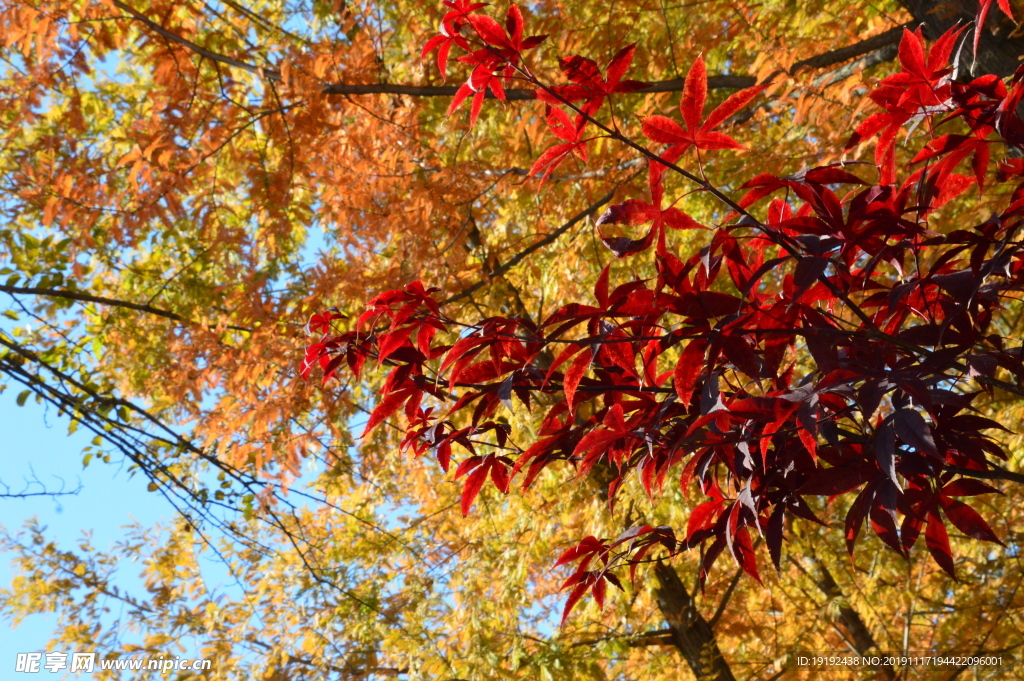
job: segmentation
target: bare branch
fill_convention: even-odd
[[[80,480],[76,488],[70,490],[66,490],[64,480],[54,475],[60,482],[60,489],[56,490],[49,490],[43,482],[39,480],[34,470],[31,469],[32,477],[25,480],[25,485],[21,492],[12,492],[10,486],[0,479],[0,486],[3,490],[0,494],[0,498],[7,499],[19,499],[42,496],[49,497],[53,497],[75,495],[79,494],[83,487]],[[32,491],[35,486],[41,487],[40,491]]]

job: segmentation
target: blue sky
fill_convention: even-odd
[[[144,476],[130,477],[118,465],[95,461],[83,470],[81,451],[92,439],[84,430],[68,436],[68,420],[29,399],[22,408],[16,405],[17,386],[11,385],[0,397],[0,480],[11,488],[10,493],[38,491],[39,487],[28,483],[34,477],[52,489],[59,489],[63,481],[66,489],[82,488],[78,494],[58,497],[0,498],[0,523],[13,533],[33,516],[48,527],[47,536],[71,550],[83,532],[92,532],[92,544],[102,551],[121,538],[122,527],[136,521],[147,526],[170,517],[172,511],[158,494],[148,493]],[[8,622],[0,623],[0,678],[11,679],[23,676],[14,672],[17,652],[47,651],[46,644],[57,622],[56,615],[31,615],[16,629],[7,632]],[[8,588],[13,576],[9,555],[0,555],[0,589]],[[42,671],[37,675],[25,675],[21,678],[60,679],[64,674]]]

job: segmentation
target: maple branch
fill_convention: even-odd
[[[547,182],[573,181],[603,177],[614,171],[619,171],[638,166],[646,160],[642,157],[636,157],[614,165],[576,173],[558,174],[552,174],[547,177]],[[500,178],[507,175],[513,175],[543,179],[543,173],[539,172],[530,176],[529,169],[514,166],[505,168],[499,168],[469,172],[467,174],[472,176],[495,177]],[[422,171],[430,173],[442,172],[442,168],[431,166],[419,166]]]
[[[656,153],[623,134],[616,124],[610,127],[595,118],[558,92],[554,87],[543,84],[524,66],[509,62],[509,66],[530,82],[534,83],[543,91],[577,114],[580,120],[586,121],[605,133],[609,139],[613,139],[682,176],[713,196],[720,202],[752,225],[791,256],[799,258],[802,252],[798,242],[782,232],[771,230],[705,177],[700,177]],[[870,331],[879,332],[871,318],[828,278],[822,273],[815,278],[828,288]],[[506,58],[485,42],[481,44],[501,60]],[[482,286],[484,282],[478,282],[477,287]],[[704,81],[706,87],[707,77]]]
[[[341,83],[330,83],[323,86],[322,93],[326,95],[357,95],[380,94],[403,95],[417,97],[453,97],[460,86],[426,86],[386,83],[355,84]],[[708,77],[708,89],[742,89],[757,84],[754,77],[743,75],[717,75]],[[681,91],[683,87],[683,78],[651,82],[647,87],[636,91],[640,93],[660,93]],[[511,88],[505,90],[505,100],[510,101],[526,101],[536,99],[536,90],[531,88]],[[484,98],[495,99],[494,93],[488,91]]]
[[[100,304],[115,307],[119,307],[144,312],[183,323],[195,324],[197,323],[176,313],[149,305],[136,303],[62,289],[10,286],[0,284],[0,292],[11,294],[38,295]],[[228,329],[248,332],[252,330],[247,327],[228,325]]]
[[[636,393],[663,394],[675,394],[675,389],[671,388],[655,386],[630,386],[626,385],[606,386],[601,385],[593,386],[580,385],[575,389],[579,392],[614,392],[618,391]],[[516,385],[515,389],[520,390],[539,391],[555,393],[563,391],[563,386],[549,381],[544,385]],[[495,384],[465,383],[456,382],[455,387],[482,390],[493,388]]]
[[[1024,474],[1007,470],[991,463],[991,468],[987,470],[979,470],[956,466],[947,466],[945,470],[967,477],[982,479],[999,480],[1007,481],[1024,484]]]

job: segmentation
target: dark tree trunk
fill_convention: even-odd
[[[976,63],[972,48],[974,38],[973,25],[978,9],[978,0],[901,0],[901,4],[909,11],[927,39],[934,40],[947,30],[957,25],[970,27],[965,34],[967,43],[961,53],[959,72],[959,80],[970,79],[973,64],[975,74],[989,73],[1004,77],[1012,75],[1021,63],[1021,57],[1024,53],[1024,36],[1012,36],[1015,26],[993,2],[982,32]]]
[[[856,652],[863,656],[879,653],[876,642],[859,614],[848,604],[840,588],[829,571],[823,563],[816,558],[812,558],[817,568],[817,585],[824,595],[830,600],[839,600],[842,604],[839,609],[837,623],[842,627]],[[896,675],[894,669],[887,664],[872,666],[878,677],[887,681],[895,679]]]

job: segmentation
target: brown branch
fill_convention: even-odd
[[[254,65],[211,51],[167,29],[151,20],[133,8],[119,0],[113,0],[114,6],[128,13],[134,18],[165,38],[182,46],[212,61],[244,70],[267,78],[271,80],[280,80],[280,73],[273,69],[263,69]]]
[[[340,666],[324,661],[317,661],[311,658],[293,653],[289,653],[287,664],[291,665],[296,664],[313,669],[326,670],[341,674],[343,678],[363,678],[375,675],[392,677],[407,674],[410,670],[406,667],[399,668],[393,667],[364,667]],[[245,639],[250,644],[268,652],[275,650],[273,646],[250,636]]]
[[[624,640],[629,647],[644,647],[658,645],[674,645],[671,628],[643,632],[630,635],[614,634],[578,641],[570,645],[570,649],[585,646],[592,646],[602,642],[614,640]]]
[[[331,83],[325,85],[321,91],[326,95],[356,95],[379,94],[404,95],[416,97],[452,97],[461,86],[424,86],[388,83],[355,84],[341,83]],[[756,84],[756,78],[743,75],[715,75],[709,77],[707,87],[711,89],[742,89]],[[683,78],[652,82],[638,93],[657,93],[682,91],[684,81]],[[536,99],[536,89],[511,88],[505,90],[506,101],[522,101]],[[487,91],[486,98],[491,99],[495,98],[492,92]]]
[[[233,0],[220,0],[226,5],[234,9],[256,23],[260,25],[266,30],[278,32],[297,42],[307,44],[311,44],[307,40],[295,34],[290,32],[282,27],[272,23],[243,5]]]
[[[735,573],[709,623],[712,628],[716,625],[724,613],[727,607],[733,593],[744,573],[743,569],[739,567]]]
[[[0,285],[0,291],[10,294],[37,295],[87,302],[135,310],[162,317],[183,323],[195,324],[196,323],[176,313],[149,305],[136,303],[67,290],[46,288]],[[250,332],[250,328],[239,326],[229,325],[227,329]]]
[[[518,264],[528,256],[541,248],[556,241],[561,235],[578,224],[586,218],[593,215],[599,208],[610,202],[621,183],[618,183],[613,189],[600,199],[572,217],[569,221],[559,227],[540,240],[521,251],[504,263],[494,268],[482,279],[461,292],[446,299],[439,304],[443,306],[467,297],[487,284],[491,279],[503,275]],[[634,173],[627,181],[637,174]]]
[[[47,490],[45,486],[35,475],[34,470],[32,479],[27,482],[22,492],[12,492],[10,486],[0,480],[0,488],[4,488],[0,494],[0,498],[5,499],[19,499],[42,496],[51,497],[74,495],[79,494],[83,488],[81,481],[76,488],[72,490],[65,490],[63,480],[61,480],[61,489],[54,491]],[[38,485],[44,489],[41,491],[28,491],[33,484]]]
[[[767,78],[766,83],[784,73],[792,75],[801,70],[826,68],[868,54],[884,50],[883,62],[896,56],[888,48],[898,43],[904,27],[897,27],[850,45],[839,48],[796,62],[787,70],[780,69]],[[281,81],[280,70],[265,68],[212,51],[169,30],[120,0],[113,0],[114,5],[165,38],[217,63],[241,69],[273,81]],[[459,86],[426,86],[386,83],[353,84],[347,83],[327,83],[322,88],[323,95],[356,95],[385,94],[418,97],[453,97]],[[753,86],[758,82],[753,76],[734,74],[708,76],[707,85],[708,89],[741,89]],[[682,90],[685,82],[682,78],[652,82],[639,93],[677,92]],[[514,88],[504,90],[508,101],[523,101],[535,99],[535,89],[521,89]],[[851,75],[854,69],[850,69],[849,73],[829,82],[835,82]],[[494,98],[493,93],[487,91],[486,98]],[[250,11],[241,8],[246,14]]]
[[[816,69],[832,66],[847,60],[856,58],[892,45],[898,44],[905,29],[909,26],[904,25],[889,30],[848,46],[842,47],[795,63],[789,70],[789,74],[794,74],[798,71],[805,68]]]
[[[812,88],[816,89],[837,83],[850,77],[859,70],[864,70],[881,63],[895,59],[898,53],[898,48],[897,44],[891,44],[870,53],[855,61],[823,74],[812,80]]]
[[[900,26],[859,42],[799,61],[787,70],[779,69],[765,80],[770,83],[776,77],[785,73],[792,75],[803,69],[817,69],[835,65],[854,58],[874,53],[876,58],[865,65],[856,64],[834,73],[829,83],[837,82],[849,76],[859,68],[895,58],[895,51],[890,49],[898,43],[905,27]],[[385,83],[362,84],[333,83],[325,85],[322,91],[326,95],[353,95],[382,94],[405,95],[417,97],[453,97],[460,86],[421,86]],[[708,78],[707,89],[741,89],[751,87],[758,83],[755,77],[744,75],[713,75]],[[682,91],[686,79],[676,78],[651,83],[638,93],[658,93]],[[535,100],[535,89],[505,89],[506,99],[512,101]],[[493,100],[494,95],[488,91],[486,97]]]
[[[181,322],[188,321],[176,313],[146,305],[66,290],[43,288],[0,285],[0,291],[11,294],[37,295],[67,299],[85,302],[89,302],[141,311],[158,316]]]

